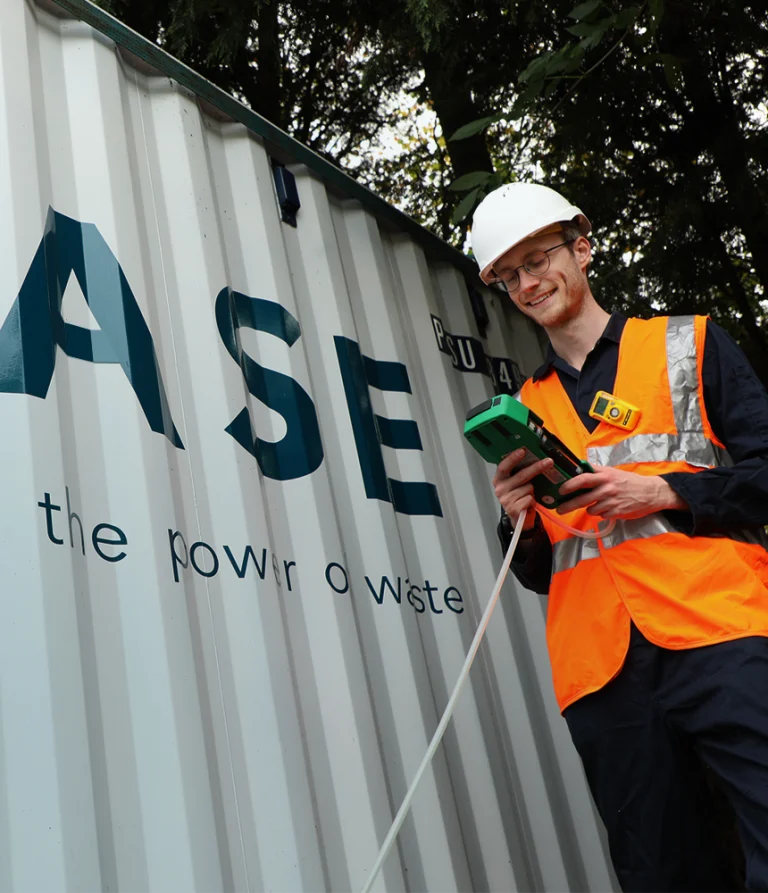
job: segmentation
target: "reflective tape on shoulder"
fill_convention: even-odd
[[[698,433],[703,432],[703,422],[698,396],[698,378],[694,316],[680,316],[668,318],[666,338],[667,369],[676,427],[679,436],[689,432]]]
[[[589,447],[587,451],[588,461],[592,464],[608,466],[636,463],[681,462],[697,467],[709,468],[720,464],[713,444],[700,432],[685,432],[681,434],[640,434],[628,437],[617,443],[610,445]]]

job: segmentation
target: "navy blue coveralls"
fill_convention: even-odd
[[[612,860],[623,891],[721,891],[734,888],[723,850],[707,813],[712,801],[703,777],[703,762],[718,776],[736,815],[746,863],[746,889],[768,892],[768,637],[753,637],[680,651],[666,650],[647,641],[633,623],[627,659],[619,675],[599,691],[575,701],[563,714],[583,763],[588,782],[608,834]],[[706,409],[713,430],[725,445],[735,465],[705,470],[696,474],[670,473],[662,476],[688,504],[690,512],[666,512],[670,521],[687,534],[713,534],[729,528],[768,524],[768,395],[737,344],[710,320],[707,326],[702,374]],[[534,380],[556,373],[585,426],[592,432],[598,423],[587,414],[597,390],[613,391],[625,316],[614,314],[579,372],[550,350],[545,363],[534,373]],[[524,587],[546,595],[551,575],[552,549],[544,531],[538,524],[522,543],[512,569]],[[505,549],[512,533],[509,521],[504,515],[498,529]]]

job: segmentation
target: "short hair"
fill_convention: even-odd
[[[568,248],[573,254],[573,249],[572,245],[577,239],[583,235],[582,231],[576,223],[572,221],[563,221],[561,225],[564,238],[568,240]],[[592,263],[591,258],[585,270],[588,273]],[[587,237],[586,237],[590,243],[591,245],[591,240]]]
[[[571,221],[566,221],[561,224],[563,233],[564,233],[566,239],[570,242],[575,242],[582,234],[579,226]]]

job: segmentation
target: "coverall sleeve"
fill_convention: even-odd
[[[551,544],[537,514],[535,524],[531,532],[519,541],[516,553],[511,564],[511,568],[515,576],[524,587],[540,594],[548,594],[552,568],[552,551]],[[512,536],[513,526],[508,516],[503,511],[497,529],[503,553],[507,551]]]
[[[736,528],[751,527],[768,524],[768,394],[742,351],[729,335],[712,321],[707,322],[702,376],[705,407],[713,431],[725,446],[734,465],[703,470],[695,474],[678,472],[662,475],[672,488],[688,503],[692,520],[691,534],[709,534]],[[682,516],[687,513],[668,513]]]

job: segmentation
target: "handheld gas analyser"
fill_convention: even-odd
[[[500,395],[487,400],[471,409],[467,414],[463,435],[482,457],[493,464],[497,464],[508,454],[519,448],[525,448],[525,455],[519,464],[521,468],[545,458],[552,458],[554,465],[533,479],[534,493],[536,500],[548,508],[555,508],[567,499],[574,499],[582,490],[564,497],[559,496],[559,486],[567,480],[580,474],[594,472],[588,462],[581,460],[557,438],[545,428],[541,419],[515,398],[508,395]]]

